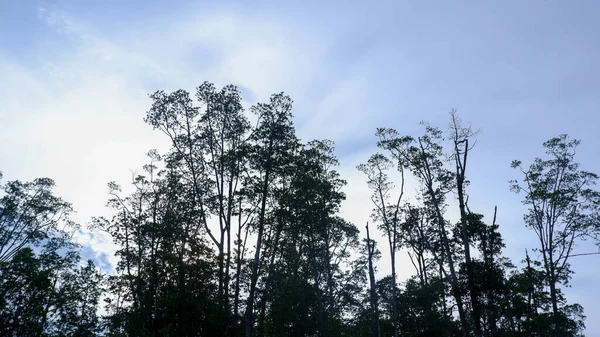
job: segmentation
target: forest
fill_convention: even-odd
[[[580,141],[564,134],[540,142],[539,157],[496,163],[513,172],[515,179],[505,184],[527,208],[521,225],[536,235],[537,242],[516,262],[504,255],[505,244],[497,221],[501,208],[488,218],[469,204],[469,176],[471,152],[481,135],[453,109],[447,120],[422,122],[419,134],[406,134],[392,125],[374,130],[378,150],[357,167],[373,196],[363,202],[372,206],[369,223],[353,224],[340,216],[346,182],[337,170],[338,162],[332,140],[300,140],[294,126],[291,98],[281,93],[245,109],[239,89],[231,84],[220,89],[205,81],[192,94],[183,90],[153,93],[144,122],[171,143],[169,152],[148,151],[147,163],[131,181],[108,182],[106,215],[91,219],[87,227],[110,234],[117,247],[115,272],[102,271],[92,260],[85,261],[74,238],[81,225],[71,220],[72,205],[53,193],[54,180],[42,177],[31,181],[0,181],[0,336],[91,337],[225,336],[439,337],[555,337],[584,336],[584,307],[567,299],[564,290],[575,275],[570,263],[575,247],[584,240],[597,243],[600,232],[600,193],[594,188],[599,176],[580,168],[575,154]],[[407,254],[414,269],[409,279],[398,279],[397,262],[399,254]],[[385,240],[379,242],[371,238],[379,232]],[[406,185],[416,181],[417,191]]]

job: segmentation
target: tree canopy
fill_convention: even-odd
[[[144,121],[171,143],[165,154],[150,149],[143,170],[128,182],[109,182],[107,199],[111,216],[91,218],[95,229],[109,233],[117,247],[118,264],[110,275],[82,257],[74,236],[81,228],[69,218],[73,206],[53,193],[54,181],[41,177],[30,182],[0,181],[0,336],[246,336],[377,336],[412,337],[581,336],[585,327],[583,307],[567,300],[563,290],[576,275],[570,263],[574,247],[584,239],[597,240],[600,229],[600,193],[594,188],[598,175],[581,169],[575,158],[579,141],[562,134],[543,143],[545,157],[535,158],[528,167],[520,161],[497,164],[517,169],[517,175],[506,186],[519,194],[528,211],[523,215],[523,226],[533,231],[539,240],[515,263],[504,255],[505,243],[496,217],[504,210],[494,208],[495,200],[485,200],[491,209],[471,209],[469,202],[469,172],[478,168],[468,165],[479,133],[452,111],[446,121],[423,122],[420,134],[405,134],[389,125],[375,130],[377,151],[357,167],[373,197],[362,202],[373,205],[369,224],[355,224],[339,215],[347,184],[340,172],[332,140],[302,140],[295,131],[292,99],[283,93],[274,94],[266,101],[245,109],[240,92],[233,84],[219,89],[207,81],[198,87],[194,98],[188,91],[155,92]],[[397,255],[406,253],[415,271],[410,278],[398,279]],[[381,243],[372,239],[376,230],[385,238]],[[414,191],[405,187],[409,179],[419,187]],[[389,265],[380,262],[382,255],[389,256]],[[490,219],[482,215],[494,211]]]

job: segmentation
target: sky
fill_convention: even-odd
[[[363,230],[372,208],[365,178],[355,167],[375,152],[375,127],[394,127],[402,134],[418,135],[422,119],[443,128],[453,107],[464,120],[482,131],[471,155],[468,169],[470,206],[489,220],[498,205],[498,222],[507,246],[505,253],[517,263],[524,258],[525,248],[536,246],[535,234],[523,227],[521,197],[510,192],[508,181],[520,177],[509,165],[514,158],[526,163],[543,154],[542,142],[563,132],[583,141],[576,156],[583,169],[600,173],[600,160],[594,147],[600,143],[600,63],[600,2],[592,0],[414,1],[367,2],[363,1],[237,1],[60,1],[0,0],[0,167],[5,181],[49,176],[56,181],[56,194],[71,202],[78,213],[73,217],[85,227],[78,237],[86,257],[95,259],[105,271],[114,267],[114,246],[106,235],[84,229],[91,217],[106,214],[107,182],[129,183],[132,173],[146,163],[145,152],[154,148],[165,150],[169,146],[164,137],[142,121],[151,102],[147,95],[157,90],[192,90],[206,80],[221,86],[232,83],[240,88],[246,107],[281,91],[293,97],[296,130],[304,140],[329,138],[335,141],[342,176],[348,181],[342,215]],[[588,317],[586,334],[600,336],[600,318],[599,256],[573,257],[574,278],[566,291],[569,301],[582,304]],[[414,273],[404,253],[399,254],[400,278]],[[597,250],[590,242],[575,248],[577,253]],[[385,273],[388,260],[384,251],[379,273]]]

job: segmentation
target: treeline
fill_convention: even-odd
[[[519,193],[529,209],[523,225],[536,233],[539,240],[523,258],[522,268],[517,268],[502,252],[504,245],[495,216],[490,220],[469,207],[468,184],[467,164],[478,133],[460,120],[455,111],[450,114],[450,127],[442,129],[424,123],[421,136],[403,135],[393,129],[377,129],[379,151],[358,167],[374,194],[366,202],[373,205],[372,219],[363,238],[357,226],[338,216],[346,183],[336,170],[333,142],[325,140],[303,141],[297,137],[293,123],[291,98],[281,93],[250,108],[251,116],[245,113],[238,88],[229,85],[219,90],[207,82],[198,87],[194,100],[187,91],[155,92],[145,122],[171,140],[171,149],[165,154],[150,151],[142,174],[135,176],[125,194],[116,182],[109,183],[111,218],[94,218],[92,227],[108,232],[118,246],[116,272],[106,276],[90,260],[83,263],[73,237],[79,227],[69,219],[71,205],[52,194],[53,181],[45,178],[29,182],[11,181],[1,184],[0,215],[0,336],[407,336],[486,336],[581,336],[585,324],[582,306],[568,302],[562,291],[573,274],[569,261],[576,243],[599,234],[600,194],[592,188],[599,176],[579,169],[574,157],[578,142],[563,134],[544,143],[546,155],[525,166],[513,161],[517,179],[506,186]],[[412,277],[399,283],[395,270],[398,252],[406,251],[415,271]],[[409,199],[405,187],[407,181],[416,181],[420,191]],[[376,230],[383,234],[386,242],[376,242],[370,238]],[[391,274],[377,280],[376,268],[391,270]],[[457,221],[449,222],[449,207],[458,209]],[[378,261],[382,254],[390,255],[391,266]]]

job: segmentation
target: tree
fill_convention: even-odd
[[[248,145],[250,125],[242,107],[240,93],[234,85],[228,85],[217,91],[212,83],[205,82],[197,88],[196,98],[199,104],[194,103],[187,92],[180,90],[169,94],[159,91],[150,96],[154,101],[145,121],[167,135],[173,146],[168,159],[172,166],[177,169],[192,188],[193,194],[193,206],[200,214],[197,226],[203,227],[206,234],[217,250],[218,279],[218,294],[223,312],[228,315],[225,335],[229,335],[229,327],[237,324],[240,299],[241,270],[246,250],[246,240],[249,228],[248,224],[256,208],[251,204],[253,196],[249,195],[245,185],[250,177],[248,173]],[[233,319],[231,319],[231,288],[230,284],[233,258],[232,253],[236,253],[235,264],[235,280],[233,290]],[[237,223],[237,237],[232,243],[232,229]]]
[[[427,284],[422,284],[418,278],[410,277],[405,283],[399,297],[399,324],[403,336],[428,337],[429,336],[459,336],[460,332],[459,328],[452,316],[446,314],[440,304],[441,294],[445,291],[446,283],[438,277],[432,277]]]
[[[372,336],[381,337],[381,331],[379,317],[379,305],[376,286],[375,277],[375,270],[373,264],[373,260],[378,254],[375,241],[370,238],[369,227],[367,222],[366,229],[367,237],[365,243],[366,243],[368,264],[368,269],[370,289],[369,293],[370,293],[369,299],[370,299],[371,312],[373,324],[375,328]]]
[[[437,231],[432,223],[431,218],[426,208],[413,206],[407,203],[404,211],[406,215],[400,227],[403,238],[403,247],[409,249],[407,253],[411,262],[414,267],[420,282],[422,286],[426,286],[429,282],[432,262],[431,253],[436,243],[431,241],[436,235]]]
[[[121,258],[117,266],[117,277],[111,280],[115,298],[108,301],[108,320],[113,330],[120,331],[127,335],[146,336],[195,336],[199,334],[213,335],[223,330],[227,316],[223,311],[213,280],[215,259],[204,238],[202,227],[196,226],[201,216],[193,203],[194,187],[184,184],[185,178],[168,162],[165,170],[158,170],[156,160],[160,159],[155,152],[150,152],[151,164],[145,166],[146,175],[135,175],[132,184],[135,192],[122,198],[119,186],[113,183],[109,184],[111,197],[109,204],[116,214],[111,220],[97,219],[99,225],[111,234],[114,240],[120,247],[116,255]]]
[[[395,185],[389,181],[387,172],[393,164],[388,158],[381,154],[376,154],[371,156],[366,164],[361,164],[357,168],[367,176],[367,182],[369,186],[373,191],[372,202],[375,207],[372,214],[373,219],[379,223],[379,227],[387,235],[389,252],[391,260],[392,304],[393,309],[392,316],[394,331],[394,337],[398,336],[396,269],[396,250],[400,244],[399,235],[399,228],[401,220],[401,201],[404,194],[404,166],[402,162],[398,163],[397,167],[401,177],[400,190],[397,198],[394,203],[389,201],[390,195]]]
[[[351,259],[351,253],[358,248],[358,231],[355,226],[336,216],[344,196],[340,190],[345,183],[333,168],[338,163],[333,154],[333,144],[329,141],[312,141],[301,145],[294,151],[288,168],[280,171],[272,189],[272,195],[266,218],[264,249],[261,255],[261,269],[265,270],[257,285],[258,306],[257,335],[288,336],[340,336],[344,330],[344,317],[357,307],[355,299],[361,289],[360,285],[364,280],[364,263]]]
[[[474,276],[470,250],[469,221],[465,196],[467,183],[466,176],[467,161],[469,152],[472,148],[468,143],[477,132],[472,130],[470,126],[463,126],[461,119],[457,116],[456,110],[452,110],[451,115],[450,132],[453,145],[453,151],[451,157],[455,163],[455,174],[456,188],[458,199],[460,215],[461,231],[461,236],[463,247],[465,264],[467,275],[467,287],[471,302],[473,330],[476,337],[482,337],[481,316],[479,301],[479,295],[474,283]]]
[[[251,266],[250,284],[248,297],[246,302],[245,321],[245,331],[246,337],[251,337],[254,325],[254,308],[261,256],[262,247],[266,223],[267,202],[270,196],[270,190],[279,173],[289,162],[289,155],[297,145],[297,141],[292,121],[292,102],[290,98],[282,93],[272,95],[269,103],[259,103],[251,109],[258,119],[257,125],[252,131],[250,138],[251,145],[250,154],[250,167],[258,176],[256,190],[259,196],[258,217],[255,226],[257,234],[254,256]]]
[[[510,182],[512,191],[526,193],[522,203],[530,207],[524,218],[525,225],[536,233],[539,243],[538,251],[541,255],[546,284],[549,287],[553,318],[553,334],[557,336],[566,333],[560,328],[561,313],[569,308],[560,306],[560,292],[559,285],[567,285],[572,273],[569,262],[572,252],[577,243],[593,235],[600,218],[600,193],[592,189],[598,178],[596,174],[579,169],[579,164],[575,162],[576,147],[581,143],[564,134],[547,141],[543,144],[550,159],[535,158],[527,170],[523,169],[520,161],[514,160],[511,166],[520,169],[523,175],[522,182],[514,180]]]
[[[42,319],[48,299],[52,285],[49,275],[49,271],[43,269],[42,261],[36,258],[32,248],[23,248],[16,253],[10,263],[4,262],[0,265],[1,269],[2,282],[0,286],[1,291],[0,310],[0,332],[5,336],[38,336],[43,334],[45,325]]]
[[[453,182],[455,178],[452,172],[444,167],[445,160],[442,144],[442,134],[439,129],[426,125],[425,134],[417,138],[406,136],[400,137],[397,131],[393,129],[379,128],[376,133],[379,139],[378,146],[390,152],[393,158],[397,160],[399,166],[404,165],[417,178],[424,188],[423,200],[426,206],[431,209],[432,215],[437,227],[437,233],[440,240],[442,250],[437,258],[440,263],[440,270],[445,273],[442,262],[447,262],[449,271],[449,278],[464,336],[468,336],[470,330],[463,302],[462,293],[458,280],[453,245],[448,235],[447,222],[444,218],[445,195],[455,188]]]
[[[84,283],[87,274],[78,274],[79,248],[72,240],[72,234],[78,227],[67,218],[72,209],[70,205],[52,193],[54,182],[47,178],[39,178],[31,182],[12,181],[1,186],[3,193],[0,204],[0,333],[7,336],[62,336],[68,331],[75,331],[82,336],[95,336],[99,329],[99,320],[97,314],[97,297],[102,289],[97,282],[87,282],[85,298],[82,291],[77,291],[74,285]],[[93,265],[88,265],[86,272],[94,269]],[[63,314],[70,309],[70,315]],[[81,308],[81,314],[78,314],[77,308]]]
[[[36,246],[66,230],[71,232],[76,226],[67,219],[72,209],[70,204],[53,195],[54,181],[48,178],[38,178],[31,182],[12,181],[0,185],[0,262],[9,262],[22,248]]]
[[[71,336],[91,337],[100,335],[102,328],[98,313],[98,309],[100,298],[104,290],[102,286],[104,281],[104,275],[97,270],[92,260],[88,260],[86,264],[78,269],[71,270],[64,275],[60,287],[57,292],[57,313],[58,319],[54,327],[56,337]]]
[[[100,320],[98,314],[98,302],[102,291],[101,276],[90,260],[86,266],[79,269],[77,265],[80,259],[74,245],[57,244],[53,242],[40,247],[33,247],[41,253],[35,254],[34,249],[29,247],[20,249],[10,262],[0,262],[0,331],[3,336],[50,336],[54,337],[71,336],[98,336],[101,330]],[[67,249],[67,253],[59,254],[59,251]]]
[[[338,327],[342,325],[343,313],[358,291],[362,271],[349,258],[349,252],[358,246],[357,228],[335,215],[344,196],[338,191],[345,183],[330,166],[338,164],[333,155],[333,143],[326,141],[314,141],[302,144],[295,134],[291,111],[293,101],[282,93],[273,95],[268,103],[260,103],[250,108],[257,118],[256,125],[251,127],[243,113],[239,93],[235,87],[227,86],[217,93],[212,84],[205,83],[197,89],[200,106],[196,105],[185,91],[181,90],[169,94],[159,91],[151,96],[154,101],[145,121],[164,132],[171,139],[172,149],[165,157],[165,165],[183,193],[190,193],[187,201],[194,220],[190,223],[176,216],[180,210],[173,210],[174,226],[186,233],[184,245],[194,243],[205,235],[216,250],[217,279],[217,293],[224,317],[234,317],[225,321],[223,334],[238,333],[238,311],[244,310],[245,335],[252,336],[255,329],[261,336],[273,328],[275,319],[282,319],[279,323],[291,323],[279,315],[273,315],[272,307],[291,307],[298,304],[289,291],[292,284],[312,294],[301,307],[313,313],[314,324],[310,327],[315,333],[324,334],[337,329],[330,322],[334,321]],[[152,197],[142,197],[150,189],[145,177],[138,177],[135,184],[139,191],[128,198],[115,198],[113,204],[124,219],[113,219],[112,231],[123,231],[131,222],[130,240],[119,241],[124,246],[121,254],[139,256],[120,267],[127,276],[125,282],[113,281],[113,288],[125,298],[131,294],[131,313],[140,313],[142,307],[133,296],[140,298],[147,292],[144,281],[137,275],[140,255],[143,261],[145,239],[139,240],[136,235],[145,233],[149,218],[143,209],[150,208],[162,212],[162,206],[153,206]],[[142,211],[132,212],[134,221],[126,220],[132,207],[129,202],[143,199]],[[252,259],[245,259],[250,233],[256,238]],[[141,318],[134,315],[123,320],[142,328]],[[116,313],[120,310],[117,306],[113,311],[113,322],[117,322],[124,316]],[[294,277],[284,276],[290,266],[297,266],[293,271]],[[236,238],[232,244],[231,233],[233,225],[237,225]],[[239,299],[246,294],[245,306]],[[229,304],[233,292],[233,309]],[[296,323],[297,333],[303,330]]]
[[[224,311],[229,313],[229,286],[232,248],[231,231],[235,214],[241,215],[236,202],[240,200],[239,190],[241,177],[246,171],[246,160],[243,152],[248,130],[250,126],[241,106],[241,99],[238,89],[230,84],[217,93],[213,85],[206,82],[197,89],[197,98],[205,107],[205,111],[201,116],[198,124],[200,128],[200,143],[204,152],[205,162],[212,180],[214,191],[209,203],[209,210],[217,217],[219,224],[219,239],[211,238],[218,248],[219,282],[219,294],[222,298]]]

